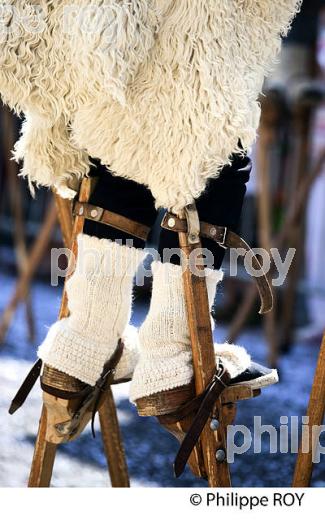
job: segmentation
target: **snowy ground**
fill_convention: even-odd
[[[21,381],[35,359],[35,346],[27,341],[23,307],[19,307],[4,345],[0,350],[0,487],[25,487],[31,462],[41,404],[39,386],[35,388],[24,407],[11,417],[7,412],[10,401]],[[169,434],[161,429],[153,418],[138,418],[135,408],[128,401],[128,385],[122,385],[114,391],[126,450],[132,486],[157,486],[161,487],[190,486],[204,486],[206,482],[195,480],[188,471],[179,481],[173,478],[172,463],[178,444]],[[254,416],[261,416],[262,424],[274,425],[279,432],[280,416],[304,416],[317,356],[317,348],[309,345],[297,345],[289,355],[281,360],[281,384],[264,391],[262,396],[240,404],[236,423],[252,428]],[[58,487],[98,487],[110,485],[99,434],[94,441],[88,429],[78,441],[60,448],[56,461],[52,484]],[[248,452],[235,458],[235,462],[231,467],[234,486],[288,486],[292,478],[295,455],[283,453],[268,454],[268,435],[263,435],[262,453]],[[33,300],[37,326],[38,343],[44,336],[46,327],[54,321],[58,311],[60,299],[60,289],[50,288],[40,282],[33,286]],[[247,331],[240,339],[259,362],[265,360],[266,348],[259,331]],[[0,312],[6,303],[13,288],[14,279],[8,276],[1,275],[0,288]],[[313,486],[325,486],[325,461],[323,457],[314,471]],[[137,325],[145,313],[145,307],[138,305],[133,319]],[[225,331],[219,328],[216,336],[221,339]]]

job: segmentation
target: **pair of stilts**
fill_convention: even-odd
[[[185,208],[181,215],[166,214],[162,223],[164,227],[178,233],[183,260],[186,264],[184,271],[184,285],[193,356],[193,363],[195,382],[189,396],[189,405],[186,410],[180,410],[174,414],[160,417],[160,422],[179,439],[183,442],[175,468],[176,474],[181,472],[188,458],[191,468],[196,475],[207,479],[210,486],[223,487],[231,485],[227,459],[226,431],[228,425],[234,421],[237,401],[250,398],[261,393],[246,386],[225,386],[226,376],[220,367],[216,370],[216,364],[205,277],[201,275],[204,268],[200,258],[200,236],[208,236],[225,247],[243,247],[249,251],[248,245],[235,234],[227,229],[200,222],[194,205]],[[99,414],[101,429],[112,485],[120,487],[130,486],[125,456],[112,393],[110,386],[106,384],[104,393],[100,401]],[[51,442],[50,429],[53,425],[48,424],[47,410],[51,403],[60,411],[60,398],[45,395],[47,400],[42,412],[29,482],[29,487],[47,487],[50,483],[57,445]],[[93,179],[86,179],[82,182],[77,202],[74,205],[74,220],[71,241],[72,252],[77,255],[77,246],[76,237],[83,229],[85,218],[95,219],[118,228],[142,236],[147,231],[131,221],[126,222],[119,216],[88,204]],[[262,304],[261,312],[267,312],[272,306],[271,292],[265,277],[258,281]],[[71,225],[67,221],[67,212],[58,212],[64,236]],[[62,401],[62,409],[70,406],[70,417],[75,420],[75,402]],[[60,319],[67,316],[67,299],[64,291],[60,313]],[[190,258],[195,258],[196,265],[192,265]],[[62,419],[58,413],[57,424]],[[64,203],[58,199],[58,207]],[[194,250],[197,255],[190,255]],[[200,406],[205,398],[204,406]]]
[[[260,390],[253,390],[248,386],[227,386],[223,371],[216,371],[216,366],[208,300],[205,279],[196,273],[204,268],[200,261],[200,254],[195,255],[197,262],[194,271],[188,260],[192,252],[201,248],[200,236],[209,236],[225,247],[243,247],[249,249],[246,243],[231,231],[199,221],[195,206],[189,206],[179,215],[166,214],[161,225],[178,233],[180,246],[186,266],[184,273],[184,285],[193,356],[195,386],[189,402],[197,406],[188,406],[185,414],[180,410],[175,414],[161,417],[159,421],[183,443],[176,463],[176,473],[180,473],[187,459],[196,476],[206,478],[211,487],[229,487],[231,483],[227,459],[227,441],[226,436],[227,426],[234,421],[236,413],[236,403],[241,400],[251,398],[259,394]],[[129,487],[129,480],[124,450],[113,397],[110,386],[106,384],[104,393],[101,397],[99,409],[100,426],[112,484],[117,487]],[[51,442],[49,431],[53,424],[48,424],[47,409],[51,403],[47,402],[43,408],[29,481],[29,487],[44,487],[50,485],[57,445]],[[75,215],[71,240],[72,253],[77,254],[76,236],[83,231],[85,218],[101,219],[105,223],[125,230],[125,222],[118,216],[90,206],[88,202],[91,191],[91,179],[86,179],[82,183],[75,209]],[[311,473],[308,454],[299,453],[294,485],[306,485]],[[258,284],[262,301],[261,312],[267,312],[272,306],[272,298],[266,278],[261,278]],[[317,382],[312,395],[313,403],[320,393],[325,391],[325,378],[322,379],[324,360],[324,355],[320,357]],[[67,229],[71,229],[71,223],[67,222],[68,215],[67,211],[59,211],[62,230],[67,241]],[[315,409],[312,403],[309,411],[316,422],[321,413],[319,400]],[[60,314],[60,319],[67,316],[67,300],[64,292]],[[71,405],[71,418],[75,420],[74,404],[64,400],[61,405],[65,409]],[[206,404],[210,407],[201,409],[202,397],[207,397]],[[134,223],[134,233],[144,232]],[[57,407],[59,398],[52,398],[52,404]],[[63,202],[58,199],[59,210]],[[59,415],[56,422],[60,422]]]

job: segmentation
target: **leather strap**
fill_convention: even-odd
[[[94,422],[95,417],[102,394],[112,382],[115,374],[115,370],[122,356],[124,347],[123,341],[120,339],[116,348],[113,354],[105,364],[101,375],[94,386],[87,385],[87,390],[81,394],[84,394],[84,398],[70,421],[63,423],[59,423],[55,425],[60,434],[64,436],[74,434],[83,418],[84,414],[88,413],[91,408],[92,412],[91,426],[93,437],[95,437]],[[54,391],[52,395],[56,395]]]
[[[226,227],[213,225],[205,222],[200,222],[200,236],[211,239],[223,248],[241,248],[252,255],[252,265],[254,270],[263,271],[262,267],[258,259],[246,241],[237,234]],[[270,311],[273,306],[273,294],[267,278],[265,274],[254,278],[256,282],[260,297],[261,305],[259,312],[260,314],[264,314]],[[186,219],[182,219],[175,215],[167,211],[160,226],[168,230],[180,233],[187,233],[188,227]]]
[[[81,216],[87,219],[107,225],[143,240],[146,241],[150,231],[149,227],[137,222],[115,213],[93,205],[92,204],[75,201],[73,209],[73,216]]]
[[[168,413],[168,415],[158,416],[159,421],[163,424],[168,425],[174,424],[181,421],[193,413],[197,413],[198,410],[207,392],[207,389],[203,391],[203,392],[184,404],[174,412]]]
[[[196,408],[198,410],[191,425],[182,442],[175,459],[174,466],[175,477],[179,477],[183,473],[184,469],[194,447],[198,441],[203,429],[207,422],[210,416],[214,406],[217,400],[230,381],[230,375],[222,366],[215,374],[208,386],[203,393],[181,407],[175,412],[166,416],[162,416],[162,422],[168,423],[181,421],[183,419]]]
[[[41,386],[44,391],[56,397],[64,399],[79,398],[83,397],[87,400],[92,393],[97,395],[96,388],[102,392],[107,388],[108,383],[114,377],[115,369],[121,358],[124,346],[122,340],[119,340],[117,347],[113,354],[104,366],[102,373],[95,386],[85,385],[85,389],[80,392],[75,393],[68,392],[45,385],[41,382]],[[20,387],[12,401],[9,410],[10,415],[15,413],[25,402],[40,375],[43,361],[40,358],[33,366]]]
[[[9,414],[14,414],[24,403],[30,392],[34,386],[40,374],[42,366],[42,360],[39,359],[33,366],[20,387],[12,401],[9,410]]]

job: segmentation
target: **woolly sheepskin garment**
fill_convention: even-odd
[[[29,0],[0,0],[0,92],[4,101],[12,108],[25,115],[21,138],[15,147],[15,158],[24,160],[22,172],[33,183],[48,186],[64,186],[87,174],[90,165],[89,156],[98,158],[116,174],[147,185],[156,199],[156,205],[177,211],[204,191],[207,179],[217,175],[233,153],[238,151],[239,139],[246,150],[253,143],[261,112],[257,100],[262,87],[264,77],[273,65],[281,43],[300,4],[300,0],[83,0]]]

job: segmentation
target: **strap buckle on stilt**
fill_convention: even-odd
[[[187,227],[188,241],[192,245],[200,243],[200,223],[195,204],[192,204],[185,207],[184,210],[186,218],[187,223]]]
[[[264,314],[270,311],[273,306],[273,294],[269,282],[257,257],[247,242],[237,234],[224,226],[219,226],[201,221],[199,224],[199,236],[213,240],[220,246],[225,248],[233,248],[243,250],[245,254],[250,253],[254,271],[261,272],[264,274],[254,278],[259,292],[261,301],[260,314]],[[161,227],[168,230],[180,233],[188,233],[190,227],[186,218],[181,218],[167,211],[161,223]],[[192,214],[191,205],[185,208],[185,214],[190,217],[191,222],[195,222],[195,231],[197,228],[197,222]],[[197,240],[196,231],[191,238]],[[198,242],[191,242],[193,244]],[[190,237],[191,233],[188,236]]]
[[[228,228],[226,227],[224,227],[224,230],[223,235],[221,241],[220,239],[217,241],[218,245],[225,249],[227,249],[226,242],[227,235],[228,231]],[[213,228],[211,228],[210,235],[211,237],[211,231],[213,234]]]
[[[150,232],[150,228],[145,225],[103,208],[85,202],[81,202],[76,200],[73,206],[73,215],[85,218],[85,219],[94,221],[114,228],[120,231],[127,233],[140,239],[146,241]]]
[[[202,432],[212,412],[216,402],[224,390],[228,387],[230,380],[230,375],[220,361],[220,363],[218,367],[206,389],[199,395],[193,398],[190,402],[186,403],[173,413],[160,417],[164,423],[169,424],[181,421],[192,413],[195,413],[193,421],[187,432],[176,456],[174,464],[174,468],[175,476],[178,477],[183,473],[184,469],[194,447],[197,443]]]
[[[71,436],[76,431],[85,412],[92,408],[92,429],[93,435],[95,438],[94,425],[94,420],[102,393],[105,391],[114,378],[115,372],[122,355],[124,347],[123,341],[119,340],[117,347],[112,356],[104,366],[103,371],[100,377],[97,381],[94,387],[87,385],[82,391],[73,393],[63,391],[58,389],[46,387],[41,384],[43,390],[59,398],[65,399],[74,398],[83,398],[82,402],[70,421],[63,423],[58,423],[55,427],[60,436]],[[23,405],[35,384],[37,380],[40,376],[43,362],[40,358],[33,366],[20,387],[12,401],[8,412],[12,415]]]

